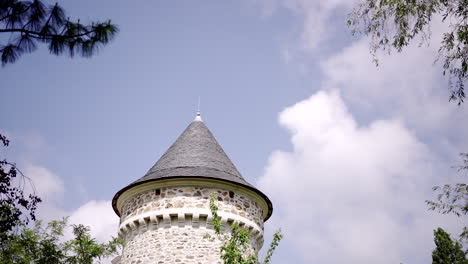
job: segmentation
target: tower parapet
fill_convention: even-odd
[[[210,198],[213,193],[217,196],[218,213],[221,218],[223,232],[229,232],[231,224],[238,223],[251,233],[250,249],[252,253],[258,252],[263,244],[263,224],[272,214],[272,206],[268,197],[245,181],[219,145],[209,130],[198,116],[145,176],[119,191],[113,198],[113,208],[120,217],[119,235],[124,239],[125,244],[120,264],[147,263],[220,263],[220,241],[216,239],[209,207]]]

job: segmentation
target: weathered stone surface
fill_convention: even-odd
[[[227,198],[228,190],[187,186],[188,187],[166,188],[162,188],[160,195],[156,195],[154,190],[138,194],[127,200],[124,204],[122,212],[121,222],[128,218],[145,212],[173,208],[208,208],[209,204],[209,196],[214,192],[218,193],[218,205],[220,212],[230,212],[246,218],[254,222],[261,227],[263,227],[263,210],[258,206],[256,202],[242,195],[234,195],[234,198]]]
[[[137,217],[141,214],[145,214],[142,219],[152,212],[170,210],[178,210],[179,214],[163,216],[159,215],[151,216],[158,221],[147,224],[148,228],[129,231],[123,235],[125,246],[119,264],[153,263],[166,264],[174,263],[197,264],[214,264],[223,263],[220,259],[220,247],[222,242],[215,235],[211,221],[206,215],[192,220],[192,216],[186,219],[187,215],[184,211],[189,212],[195,208],[209,209],[209,197],[214,191],[221,197],[218,201],[219,213],[225,212],[234,214],[243,219],[254,222],[263,230],[263,219],[262,210],[258,206],[256,202],[242,195],[235,194],[233,198],[228,197],[229,190],[188,186],[173,188],[161,188],[160,194],[156,195],[155,189],[136,194],[125,201],[122,209],[121,224],[130,217]],[[258,252],[263,242],[263,231],[257,238],[250,241],[250,253]],[[230,228],[223,228],[223,232],[228,232]]]

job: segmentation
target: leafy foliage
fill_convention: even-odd
[[[468,185],[464,183],[458,183],[454,185],[447,184],[441,187],[439,186],[434,187],[433,190],[439,192],[437,195],[437,201],[431,201],[427,200],[426,202],[429,207],[429,210],[435,210],[443,214],[454,214],[459,217],[466,216],[468,212]],[[463,164],[455,167],[460,171],[468,170],[468,153],[461,153],[460,155],[462,158]],[[468,226],[465,226],[460,236],[461,243],[468,243]]]
[[[434,231],[434,240],[436,247],[432,253],[433,264],[468,264],[468,261],[460,243],[456,241],[452,241],[449,234],[445,232],[441,227]]]
[[[8,43],[0,46],[0,59],[3,66],[9,63],[15,62],[22,54],[34,51],[37,47],[37,42],[47,43],[50,53],[57,55],[67,52],[72,57],[76,54],[86,57],[90,57],[104,45],[111,41],[118,31],[118,27],[109,20],[103,23],[95,22],[88,25],[81,24],[79,19],[75,22],[71,20],[67,17],[63,8],[56,3],[54,6],[48,6],[39,0],[28,1],[10,0],[0,0],[0,33],[10,34]]]
[[[121,240],[117,238],[113,238],[110,242],[106,243],[98,243],[95,239],[90,236],[90,228],[80,224],[81,225],[73,225],[73,233],[76,238],[65,243],[65,252],[69,253],[73,253],[65,258],[67,259],[66,263],[75,264],[92,264],[94,259],[99,259],[113,255],[122,244]]]
[[[279,230],[278,232],[274,233],[272,242],[271,243],[264,260],[262,264],[266,264],[270,263],[271,258],[275,250],[283,236]]]
[[[22,229],[20,233],[11,235],[9,238],[1,243],[2,249],[0,252],[0,264],[13,263],[59,263],[65,257],[59,243],[59,239],[63,232],[65,225],[65,221],[52,221],[44,228],[39,220],[37,221],[35,227],[32,229],[26,228]]]
[[[253,255],[248,255],[247,251],[249,246],[250,237],[248,231],[239,227],[238,223],[234,223],[231,228],[231,232],[229,237],[227,237],[225,242],[223,246],[221,246],[221,257],[225,264],[257,264],[257,256]]]
[[[67,219],[65,218],[59,221],[52,221],[44,228],[41,222],[37,221],[35,227],[31,229],[26,227],[22,229],[19,234],[14,234],[1,243],[0,260],[0,264],[15,263],[27,264],[31,263],[44,264],[57,264],[61,263],[74,264],[91,264],[95,261],[115,254],[118,250],[122,243],[119,239],[115,238],[106,243],[99,243],[89,235],[90,229],[82,225],[72,225],[74,238],[64,242],[64,231],[67,226]]]
[[[216,235],[223,241],[223,245],[221,247],[221,258],[224,264],[259,264],[258,257],[255,255],[249,254],[249,246],[250,236],[248,230],[244,229],[237,223],[233,223],[231,227],[231,231],[229,235],[223,235],[221,231],[221,218],[218,214],[218,208],[216,204],[216,196],[214,193],[210,200],[210,208],[213,218],[213,224]],[[275,250],[283,236],[280,231],[275,233],[264,261],[260,263],[269,264],[272,256]]]
[[[458,183],[454,185],[447,184],[441,187],[437,186],[432,189],[435,191],[439,191],[437,198],[437,202],[431,201],[425,201],[428,205],[430,210],[436,210],[443,214],[447,214],[452,213],[458,216],[466,215],[468,211],[468,188],[467,184],[463,183]]]
[[[1,159],[0,164],[0,264],[16,263],[21,264],[57,264],[61,263],[74,264],[92,264],[96,260],[113,255],[123,243],[120,239],[114,238],[107,243],[99,243],[90,236],[90,228],[82,225],[72,225],[74,238],[64,242],[64,230],[67,226],[67,219],[52,221],[44,228],[41,221],[36,221],[35,213],[36,207],[41,200],[38,196],[31,194],[26,198],[23,189],[26,181],[34,187],[29,179],[21,173],[15,164]],[[0,140],[6,147],[10,141],[4,136],[0,134]],[[19,173],[21,177],[19,185],[15,185],[14,180]],[[36,222],[33,228],[27,227],[30,219]]]
[[[15,227],[24,225],[28,223],[30,219],[35,220],[35,213],[37,205],[41,200],[39,197],[33,194],[25,195],[24,190],[25,183],[29,183],[33,187],[32,182],[18,169],[14,163],[9,162],[5,159],[0,160],[0,240],[6,239],[6,237],[10,231],[12,231]],[[4,136],[0,134],[0,139],[4,146],[9,146],[9,140]],[[15,185],[14,181],[19,174],[20,178],[16,181],[19,183]]]
[[[353,34],[360,33],[371,37],[370,50],[377,65],[376,52],[381,50],[390,52],[393,48],[400,53],[415,37],[420,37],[422,42],[427,41],[430,36],[430,23],[436,14],[441,16],[442,20],[449,23],[449,31],[443,34],[443,40],[439,49],[439,54],[438,58],[443,57],[443,73],[449,75],[449,87],[451,91],[450,100],[457,100],[460,105],[465,97],[464,87],[468,77],[468,0],[364,0],[349,15],[347,23],[352,30]]]

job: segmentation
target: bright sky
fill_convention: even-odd
[[[90,224],[100,240],[116,234],[118,221],[111,208],[110,201],[117,190],[144,175],[194,118],[199,95],[203,119],[245,178],[270,196],[274,205],[274,215],[266,226],[267,239],[276,228],[281,228],[285,236],[272,263],[322,264],[335,263],[428,263],[433,246],[431,231],[440,225],[456,235],[460,232],[464,219],[427,212],[424,200],[433,198],[432,186],[461,180],[452,167],[459,162],[458,153],[468,150],[467,107],[448,102],[447,80],[442,77],[440,65],[433,64],[444,25],[434,24],[431,45],[411,46],[402,54],[382,55],[379,69],[372,63],[366,38],[353,38],[345,26],[346,16],[356,2],[348,0],[139,1],[82,0],[78,1],[59,1],[67,10],[70,17],[86,21],[112,19],[121,29],[116,39],[91,59],[50,56],[45,47],[24,56],[16,63],[0,69],[0,86],[2,101],[0,108],[1,129],[13,142],[6,152],[34,181],[39,193],[45,200],[40,210],[42,218],[47,219],[70,215],[72,221]]]

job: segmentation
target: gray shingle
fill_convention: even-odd
[[[249,185],[243,178],[225,153],[212,134],[206,126],[203,121],[193,121],[176,141],[156,163],[148,172],[145,176],[137,181],[145,181],[148,179],[158,179],[166,177],[177,176],[212,177],[237,182],[242,184]]]
[[[272,206],[268,197],[250,184],[244,179],[201,119],[197,118],[195,121],[191,122],[181,135],[176,141],[144,176],[121,190],[114,196],[113,203],[114,210],[119,214],[116,206],[116,202],[119,196],[126,190],[137,185],[147,182],[171,178],[188,178],[192,177],[216,179],[233,183],[238,184],[254,191],[263,197],[269,206],[269,211],[265,220],[269,218],[272,212]]]

